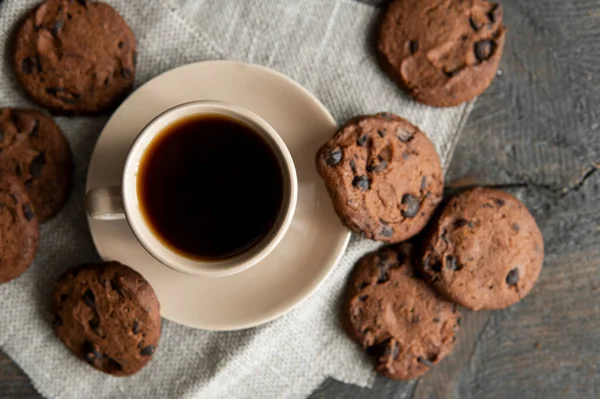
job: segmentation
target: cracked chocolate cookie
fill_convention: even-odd
[[[368,254],[358,262],[348,283],[347,294],[342,313],[343,323],[350,337],[364,348],[367,354],[376,357],[378,372],[390,378],[402,380],[415,378],[423,374],[449,354],[455,343],[455,334],[459,327],[460,315],[455,305],[442,298],[424,281],[416,277],[410,258],[411,246],[407,243],[385,247],[376,252]]]
[[[39,223],[25,186],[18,176],[10,173],[0,171],[0,283],[7,282],[20,276],[32,263],[37,252],[39,241]]]
[[[542,235],[533,217],[522,203],[508,193],[486,188],[477,188],[462,193],[452,198],[433,223],[424,242],[424,250],[421,267],[423,273],[440,292],[453,301],[463,306],[474,310],[489,309],[502,309],[514,304],[527,295],[534,285],[541,271],[544,257],[544,245]]]
[[[456,106],[481,94],[489,87],[496,73],[504,46],[506,29],[502,23],[503,12],[501,6],[484,0],[451,1],[429,0],[396,0],[390,5],[381,27],[378,47],[381,57],[383,67],[415,100],[428,105],[442,107]]]
[[[105,3],[88,0],[46,0],[27,16],[17,33],[14,57],[16,75],[28,94],[38,104],[55,112],[64,113],[98,113],[112,108],[130,92],[134,81],[136,56],[136,41],[133,33],[121,16],[111,7]]]
[[[35,110],[0,108],[0,170],[11,172],[19,176],[27,188],[40,222],[44,222],[57,214],[67,199],[71,186],[73,170],[71,154],[68,142],[60,129],[51,118]]]
[[[58,337],[74,354],[99,370],[112,375],[123,376],[134,374],[149,362],[156,350],[161,332],[161,323],[158,300],[150,284],[139,274],[130,268],[117,262],[108,262],[102,264],[78,266],[67,271],[57,281],[52,300],[53,326]]]
[[[337,214],[349,229],[367,238],[387,242],[400,242],[414,236],[423,229],[441,198],[443,190],[443,180],[439,157],[434,146],[424,133],[404,119],[389,113],[381,113],[376,115],[360,116],[349,121],[318,151],[316,163],[319,174],[324,180]]]

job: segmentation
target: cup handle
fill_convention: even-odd
[[[101,187],[95,188],[87,192],[85,201],[87,215],[96,220],[105,220],[103,221],[120,220],[125,219],[125,215],[121,187],[113,186],[108,187]]]

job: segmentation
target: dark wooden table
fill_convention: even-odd
[[[542,398],[600,398],[600,171],[600,0],[501,0],[505,10],[505,23],[509,27],[508,40],[501,66],[502,74],[496,78],[491,88],[478,100],[461,137],[448,176],[449,186],[484,185],[508,190],[523,200],[537,218],[545,238],[546,259],[540,279],[532,293],[516,306],[503,311],[466,313],[456,349],[453,354],[423,377],[413,382],[393,382],[380,377],[372,390],[362,389],[328,379],[312,397],[317,398],[504,398],[511,399]],[[9,359],[0,353],[0,398],[39,398],[26,377]],[[378,7],[384,7],[386,0],[361,0]]]

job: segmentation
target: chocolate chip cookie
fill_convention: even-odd
[[[150,284],[137,272],[117,262],[108,262],[102,264],[78,266],[67,271],[57,281],[52,300],[52,309],[54,316],[53,326],[58,337],[75,355],[84,360],[97,369],[112,375],[123,376],[134,374],[147,364],[155,353],[161,332],[161,323],[158,300]]]
[[[424,250],[421,267],[424,274],[433,285],[448,298],[461,305],[474,310],[487,309],[502,309],[516,303],[529,293],[541,272],[544,255],[544,245],[542,235],[533,217],[522,203],[508,193],[486,188],[477,188],[462,193],[452,198],[433,223],[424,243]]]
[[[16,175],[0,171],[0,283],[7,282],[21,275],[32,263],[37,252],[39,241],[39,225],[38,220],[26,189],[22,181]]]
[[[136,41],[133,33],[121,16],[111,7],[105,3],[88,0],[46,0],[27,16],[17,33],[14,57],[14,65],[18,79],[32,99],[40,105],[58,113],[98,113],[112,108],[130,92],[134,81],[136,57]]]
[[[390,378],[403,380],[416,378],[428,371],[431,366],[437,363],[450,353],[455,343],[455,335],[459,326],[460,316],[455,305],[442,298],[424,281],[415,276],[411,260],[411,246],[407,243],[382,248],[377,252],[368,254],[359,261],[354,270],[348,284],[347,295],[343,310],[343,323],[351,338],[361,345],[369,355],[377,357],[376,371]]]
[[[360,116],[351,120],[344,126],[317,152],[317,170],[324,180],[336,211],[344,224],[353,231],[371,239],[387,242],[398,242],[403,241],[419,233],[428,221],[441,198],[443,190],[443,180],[439,157],[434,146],[424,133],[404,119],[389,113],[381,113],[376,115]]]
[[[418,101],[428,105],[440,107],[456,106],[481,94],[489,87],[496,73],[504,46],[506,29],[502,23],[503,12],[500,5],[483,0],[452,1],[420,0],[396,0],[390,5],[381,27],[378,47],[384,69],[412,96]]]
[[[29,110],[5,108],[0,110],[0,170],[12,172],[19,176],[27,188],[37,215],[41,222],[48,220],[57,214],[68,197],[72,181],[73,168],[71,154],[68,142],[60,129],[51,118],[35,110]]]

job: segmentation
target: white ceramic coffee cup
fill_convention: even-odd
[[[262,260],[278,245],[290,226],[296,206],[298,186],[296,172],[293,160],[284,142],[272,127],[258,115],[242,107],[218,101],[196,101],[177,106],[166,111],[150,122],[140,133],[132,145],[127,156],[124,168],[121,187],[101,187],[90,190],[86,196],[86,210],[89,216],[95,219],[104,220],[108,223],[112,220],[126,219],[138,241],[156,259],[172,269],[186,274],[219,277],[235,274],[249,268]],[[263,138],[276,156],[282,171],[284,196],[279,214],[271,230],[263,239],[250,249],[234,257],[216,261],[208,261],[186,258],[165,246],[148,225],[140,209],[137,188],[137,173],[141,159],[152,141],[171,124],[192,115],[219,114],[236,120],[249,127]]]

